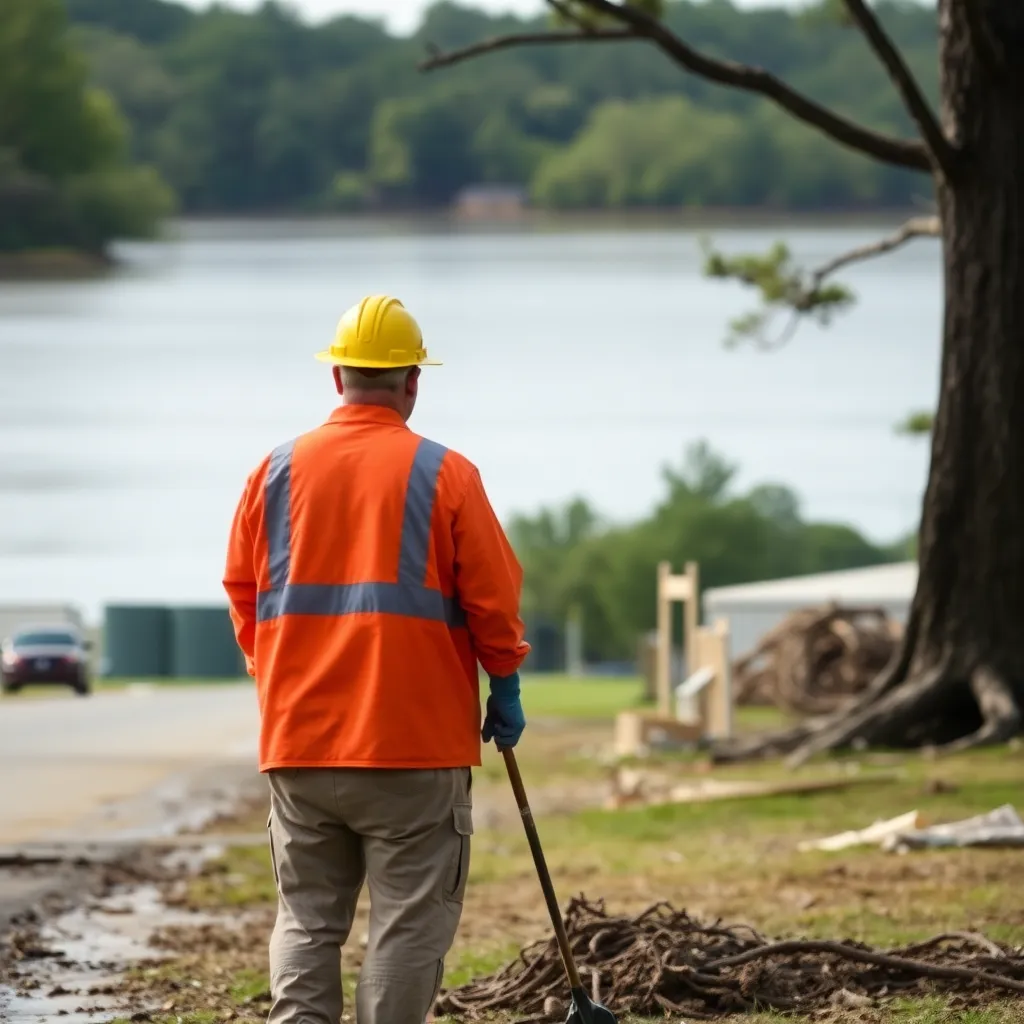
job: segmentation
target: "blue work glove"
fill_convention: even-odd
[[[484,742],[488,742],[493,738],[499,748],[514,748],[525,728],[526,722],[520,698],[520,683],[518,671],[511,675],[503,677],[490,676],[490,693],[486,705],[486,711],[481,735]]]

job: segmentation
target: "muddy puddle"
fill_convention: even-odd
[[[155,884],[143,884],[95,898],[48,921],[18,939],[23,957],[12,966],[6,984],[0,984],[0,1019],[7,1024],[36,1024],[58,1020],[65,1024],[90,1024],[111,1018],[120,1007],[116,987],[122,975],[134,965],[173,958],[173,954],[153,944],[155,934],[165,928],[182,925],[196,926],[211,922],[230,929],[231,922],[209,914],[167,905],[167,889]],[[163,860],[162,867],[185,878],[195,873],[205,860],[222,852],[216,846],[175,852]],[[145,1019],[145,1015],[136,1014],[135,1019]]]

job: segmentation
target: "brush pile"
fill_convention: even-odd
[[[944,992],[961,994],[967,1003],[1024,996],[1024,951],[1000,946],[973,932],[943,935],[897,950],[883,952],[852,942],[795,941],[771,942],[749,927],[702,923],[662,902],[633,918],[608,916],[603,905],[580,899],[572,901],[566,914],[567,933],[583,979],[593,997],[615,1013],[653,1016],[680,1015],[687,1019],[712,1020],[740,1012],[772,1009],[789,1013],[809,1013],[819,1009],[869,1007],[877,997]],[[554,938],[524,949],[519,958],[490,977],[442,993],[435,1010],[462,1020],[479,1020],[496,1011],[515,1011],[536,1024],[563,1019],[567,1010],[565,977]]]
[[[807,716],[828,714],[840,708],[867,688],[875,676],[886,666],[896,649],[902,632],[901,626],[889,618],[884,609],[873,607],[844,607],[829,605],[795,611],[764,637],[756,649],[733,664],[734,691],[740,704],[774,705],[792,714]]]

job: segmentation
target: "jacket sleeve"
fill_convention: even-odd
[[[490,504],[478,471],[473,467],[465,494],[453,523],[453,534],[455,545],[455,576],[460,604],[465,611],[476,654],[485,672],[495,676],[505,676],[515,672],[531,649],[524,639],[525,627],[519,613],[522,578],[522,569]]]
[[[223,584],[229,598],[229,611],[238,644],[244,654],[247,671],[254,679],[256,674],[255,654],[256,611],[258,586],[255,569],[255,551],[252,533],[248,518],[249,497],[252,478],[250,478],[236,509],[230,532],[225,572]]]

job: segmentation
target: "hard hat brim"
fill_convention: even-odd
[[[395,369],[416,366],[439,366],[444,364],[440,361],[428,358],[421,361],[402,364],[396,364],[385,361],[354,358],[336,358],[328,349],[315,354],[315,359],[321,362],[336,365],[370,369]]]

